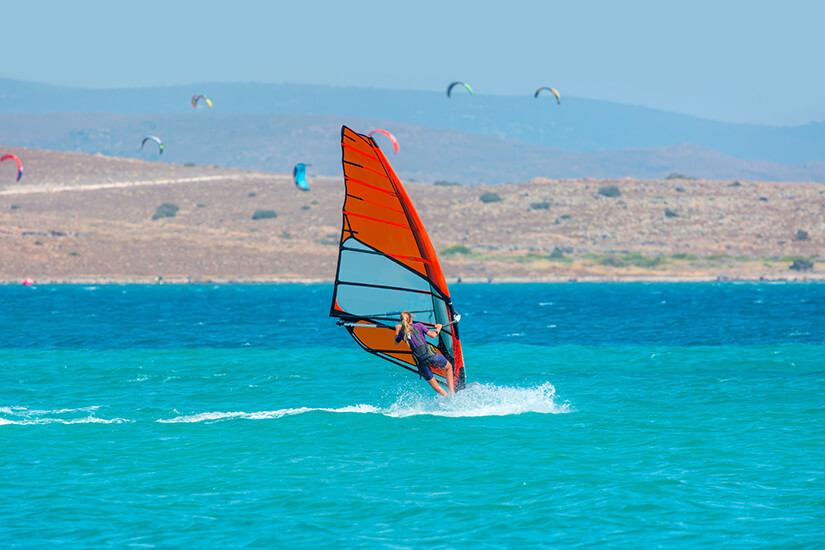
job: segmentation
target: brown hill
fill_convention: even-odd
[[[310,177],[311,192],[302,192],[293,185],[291,175],[167,164],[71,153],[3,148],[24,158],[27,170],[21,183],[14,183],[13,167],[0,166],[0,279],[15,283],[28,276],[40,281],[151,281],[158,275],[173,281],[234,281],[331,280],[334,274],[344,189],[340,178]],[[441,256],[448,278],[470,280],[521,280],[614,279],[633,280],[743,278],[825,278],[822,264],[801,273],[788,269],[795,256],[817,260],[825,245],[825,185],[813,183],[780,183],[685,180],[556,180],[539,178],[512,185],[444,186],[411,182],[406,185]],[[179,208],[175,216],[153,220],[157,207],[168,202]],[[252,220],[254,211],[263,209],[276,211],[277,218]],[[480,195],[495,192],[502,200],[482,203]]]

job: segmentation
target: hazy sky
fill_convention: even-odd
[[[102,88],[151,86],[200,82],[280,82],[442,91],[452,79],[470,82],[478,94],[530,94],[541,85],[555,86],[563,95],[603,99],[675,111],[718,120],[778,124],[799,124],[825,120],[825,42],[822,37],[825,1],[585,1],[551,2],[436,0],[395,1],[297,0],[289,3],[235,0],[231,2],[197,1],[0,1],[3,17],[0,50],[4,53],[0,76],[55,84]]]

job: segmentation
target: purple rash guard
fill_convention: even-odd
[[[416,322],[411,325],[410,338],[410,343],[412,348],[415,348],[427,343],[425,336],[429,329],[422,323]],[[395,342],[396,344],[400,342],[404,339],[404,334],[403,329],[395,336]]]

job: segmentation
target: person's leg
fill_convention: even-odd
[[[437,354],[433,360],[433,365],[443,370],[447,383],[449,394],[455,394],[454,385],[454,374],[452,365],[443,355]]]
[[[447,392],[439,385],[434,376],[428,380],[428,382],[435,391],[441,395],[446,396]]]
[[[441,395],[447,395],[447,392],[439,385],[432,372],[429,365],[423,364],[419,364],[418,367],[419,374],[424,378],[435,391]]]

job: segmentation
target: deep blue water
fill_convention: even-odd
[[[412,374],[365,354],[328,315],[331,287],[324,285],[148,286],[0,286],[0,548],[277,547],[501,548],[506,547],[818,547],[825,538],[825,284],[576,284],[455,285],[452,292],[459,313],[469,380],[481,384],[450,399],[438,398]]]

